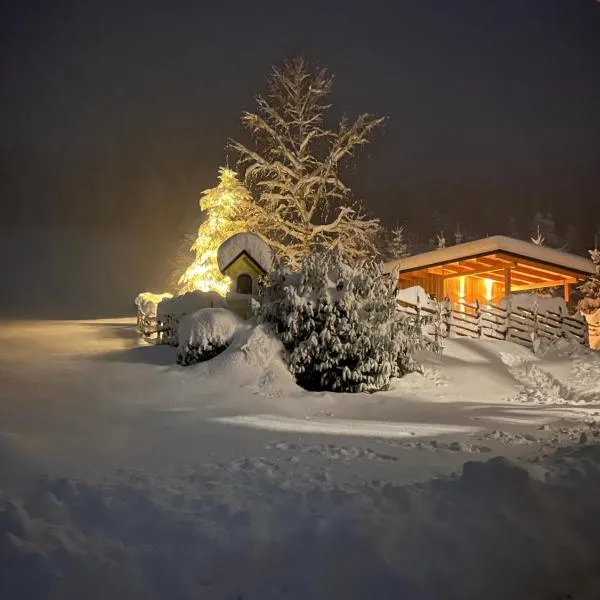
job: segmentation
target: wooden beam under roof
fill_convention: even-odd
[[[481,266],[478,268],[465,271],[453,274],[446,275],[442,275],[442,279],[448,279],[452,278],[466,276],[464,277],[472,276],[490,274],[495,274],[493,273],[504,271],[505,266],[495,266],[491,267],[487,265],[485,266]]]
[[[562,283],[565,278],[574,278],[573,273],[567,269],[559,267],[540,265],[536,262],[531,260],[494,254],[476,259],[470,259],[484,265],[490,265],[490,261],[501,264],[512,269],[512,280],[516,281],[517,279],[524,280],[533,285],[539,281],[540,284],[546,282],[558,280]],[[549,279],[548,275],[555,275]]]
[[[489,275],[489,277],[485,275],[473,275],[474,278],[481,280],[490,279],[496,283],[504,285],[505,279],[504,269],[501,269],[498,271]],[[511,270],[511,281],[515,282],[519,282],[524,285],[528,285],[530,282],[530,280],[521,278],[513,273],[515,272]],[[498,275],[499,272],[502,275]]]
[[[430,270],[428,272],[439,276],[443,279],[448,279],[465,276],[471,276],[488,273],[492,273],[504,270],[505,266],[503,265],[494,265],[482,264],[473,259],[470,260],[474,260],[473,265],[477,268],[469,268],[465,270],[457,270],[454,268],[448,273]],[[452,267],[471,266],[469,265],[461,265],[459,262],[451,265]],[[449,266],[445,265],[442,267],[435,268],[444,270]],[[516,264],[512,262],[512,266],[516,266]]]
[[[533,284],[536,280],[545,281],[552,279],[564,279],[565,275],[562,273],[556,272],[552,273],[546,272],[542,272],[534,269],[526,265],[518,264],[515,271],[530,279]],[[553,277],[549,276],[553,274]]]
[[[512,286],[512,291],[524,291],[537,289],[541,289],[551,287],[558,287],[578,282],[577,278],[570,277],[572,278],[568,278],[560,280],[549,281],[539,284],[532,284],[524,285]]]
[[[529,269],[552,275],[560,275],[564,278],[574,278],[578,280],[583,278],[583,276],[568,269],[561,267],[552,265],[552,266],[541,265],[535,261],[519,257],[511,259],[517,262],[517,268],[522,265],[527,267]],[[511,258],[507,256],[507,260]]]

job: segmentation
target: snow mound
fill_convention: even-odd
[[[168,293],[155,294],[150,292],[142,292],[135,298],[135,303],[140,313],[146,317],[153,317],[157,316],[157,306],[161,301],[173,298],[172,294]]]
[[[247,232],[243,232],[234,235],[227,239],[218,249],[217,258],[218,265],[221,272],[234,260],[244,251],[267,273],[271,270],[273,259],[272,252],[268,245],[259,237],[255,234]]]
[[[160,302],[157,309],[157,317],[160,318],[169,315],[178,317],[206,308],[226,307],[226,301],[217,293],[213,291],[205,292],[197,290],[180,295]]]
[[[209,355],[213,355],[228,346],[231,342],[237,330],[243,322],[237,315],[228,309],[218,308],[206,308],[184,316],[180,321],[178,334],[179,346],[179,357],[185,357],[192,354],[198,358]],[[183,364],[190,364],[186,359]],[[198,362],[196,359],[191,362]]]
[[[541,297],[535,294],[527,293],[522,294],[511,294],[501,299],[499,304],[503,308],[519,309],[520,308],[532,311],[536,310],[539,313],[551,312],[560,315],[570,315],[564,299],[560,297],[546,298]]]
[[[396,298],[397,300],[413,306],[417,306],[429,308],[435,308],[436,301],[420,286],[414,286],[396,291]]]
[[[228,348],[209,362],[198,365],[198,372],[205,376],[210,376],[213,381],[228,381],[243,387],[249,387],[269,396],[280,396],[299,389],[282,357],[283,348],[282,343],[261,326],[253,326],[241,320],[235,334]]]

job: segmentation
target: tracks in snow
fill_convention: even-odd
[[[541,368],[537,362],[509,353],[501,353],[501,358],[511,374],[520,384],[520,388],[516,396],[510,399],[514,402],[540,404],[584,404],[600,401],[600,362],[591,357],[581,355],[574,358],[571,374],[566,381],[562,381],[547,370]]]

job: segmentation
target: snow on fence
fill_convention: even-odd
[[[157,307],[161,301],[171,299],[172,295],[168,293],[156,294],[149,292],[142,292],[136,297],[135,302],[137,309],[137,329],[143,336],[148,337],[155,335],[159,336],[159,323],[157,319]]]
[[[429,301],[424,305],[419,302],[414,304],[405,297],[398,300],[398,308],[404,313],[415,316],[417,320],[425,323],[424,331],[435,338],[457,336],[481,339],[490,339],[511,341],[532,348],[536,345],[536,340],[544,339],[549,341],[564,338],[573,339],[582,344],[588,344],[588,331],[585,319],[547,310],[540,311],[535,308],[508,305],[504,307],[490,302],[481,305],[477,300],[474,304],[463,303],[454,306],[448,300],[441,302]]]

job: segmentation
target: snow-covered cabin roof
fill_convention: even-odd
[[[271,270],[273,258],[271,249],[260,237],[255,234],[247,232],[243,232],[234,235],[229,238],[219,247],[217,255],[217,262],[220,270],[223,274],[231,264],[241,255],[246,254],[265,274]]]
[[[593,274],[596,270],[591,260],[580,256],[528,242],[504,236],[492,236],[423,253],[397,260],[387,262],[384,266],[384,271],[389,274],[396,269],[399,273],[421,269],[472,258],[481,257],[491,254],[500,253],[559,267],[582,274]]]

